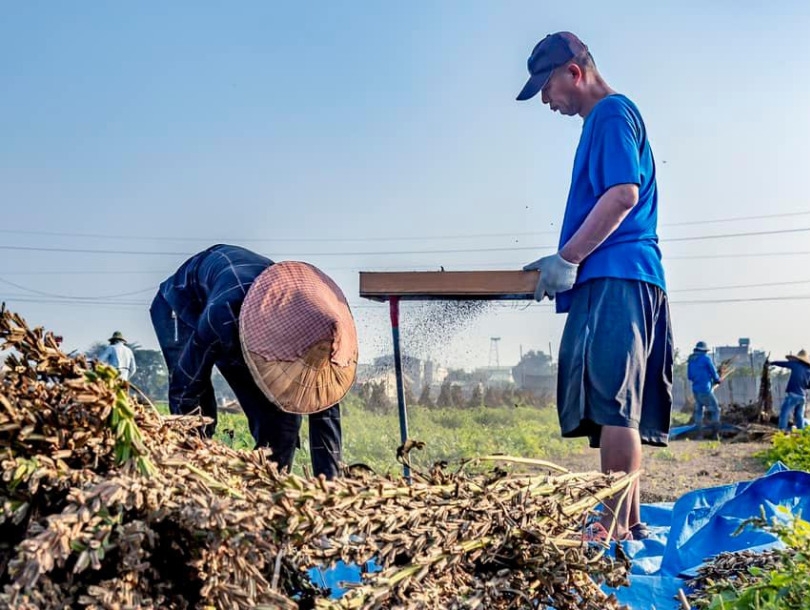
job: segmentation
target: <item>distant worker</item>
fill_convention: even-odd
[[[705,408],[713,433],[718,432],[720,427],[720,407],[717,399],[713,392],[715,386],[721,383],[721,378],[714,363],[708,354],[709,349],[705,341],[698,341],[692,353],[688,358],[687,375],[692,387],[695,402],[694,423],[700,433],[703,427],[704,413]]]
[[[103,350],[99,356],[99,361],[109,365],[117,369],[122,380],[127,381],[133,377],[137,370],[135,358],[133,351],[129,348],[125,339],[120,331],[115,331],[109,339],[109,345]]]
[[[810,361],[806,352],[803,348],[795,355],[787,355],[785,361],[774,361],[770,365],[789,369],[790,374],[786,388],[786,393],[780,410],[779,423],[780,430],[786,431],[790,429],[790,418],[792,413],[795,428],[802,430],[805,425],[804,413],[806,404],[806,391],[810,386]]]
[[[199,408],[202,414],[215,420],[204,432],[212,436],[216,425],[217,407],[211,376],[215,364],[233,390],[245,415],[257,448],[269,447],[279,468],[291,469],[303,415],[309,415],[309,435],[313,473],[331,478],[338,474],[342,442],[339,404],[354,382],[358,357],[356,327],[346,299],[338,286],[320,270],[304,262],[275,262],[239,246],[216,245],[191,257],[161,285],[151,307],[152,322],[169,370],[169,403],[172,414],[187,414]]]

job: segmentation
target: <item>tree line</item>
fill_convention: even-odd
[[[436,391],[427,385],[422,387],[418,396],[406,385],[404,395],[406,404],[430,408],[473,408],[483,406],[495,407],[508,406],[529,406],[540,407],[552,404],[553,397],[511,387],[496,387],[472,382],[470,374],[460,370],[454,370]],[[146,349],[135,343],[129,343],[136,361],[137,371],[130,381],[152,401],[166,401],[168,397],[169,378],[163,355],[159,350]],[[396,401],[390,398],[384,381],[355,384],[350,392],[364,408],[377,413],[385,413],[396,409]],[[215,370],[212,379],[216,395],[221,400],[227,401],[236,400],[233,391],[219,372]],[[85,353],[88,358],[96,359],[108,344],[97,341]]]
[[[438,393],[427,385],[423,386],[418,397],[407,384],[404,389],[404,397],[406,405],[417,405],[427,408],[474,408],[484,406],[492,407],[515,406],[545,407],[553,403],[553,397],[540,393],[509,387],[484,386],[480,383],[474,384],[466,394],[463,385],[447,379],[439,386]],[[385,381],[369,382],[355,385],[351,391],[365,408],[373,412],[383,413],[396,409],[396,401],[391,399]]]

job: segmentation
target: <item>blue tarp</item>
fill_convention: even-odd
[[[675,599],[679,588],[685,588],[685,579],[690,578],[705,561],[722,552],[771,547],[779,543],[773,535],[759,529],[749,528],[736,537],[732,535],[744,520],[759,516],[764,508],[766,518],[784,518],[775,509],[781,505],[794,514],[810,515],[810,473],[790,470],[777,464],[764,476],[756,480],[689,492],[675,502],[642,505],[641,516],[653,534],[648,540],[623,542],[624,551],[632,558],[631,586],[612,590],[622,602],[634,610],[673,610],[681,607]],[[315,583],[331,587],[336,595],[342,594],[340,582],[360,582],[360,569],[355,566],[340,565],[330,570],[313,570],[311,574]]]
[[[698,431],[698,427],[694,424],[688,424],[670,428],[669,440],[674,440],[690,433]],[[710,433],[714,432],[725,433],[734,433],[734,434],[744,431],[741,427],[726,423],[722,423],[715,431],[710,424],[704,424],[702,427],[705,432]]]
[[[675,598],[679,588],[685,588],[685,579],[695,575],[698,568],[707,560],[720,553],[748,549],[769,548],[779,543],[774,535],[756,528],[748,528],[736,537],[732,535],[746,519],[759,516],[764,508],[766,518],[785,518],[776,511],[777,506],[784,506],[793,514],[810,515],[810,473],[788,470],[783,465],[776,465],[764,476],[756,480],[689,492],[673,503],[642,505],[641,517],[650,527],[652,535],[648,540],[622,543],[633,562],[631,573],[631,586],[614,590],[618,598],[634,610],[668,610],[681,608]]]

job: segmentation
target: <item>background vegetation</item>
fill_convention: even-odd
[[[509,407],[441,408],[428,408],[415,404],[409,406],[409,437],[426,443],[422,451],[412,451],[411,458],[414,463],[427,467],[440,460],[454,461],[461,458],[494,453],[540,458],[563,455],[581,450],[588,442],[583,439],[561,439],[555,409],[526,406]],[[396,459],[396,449],[401,444],[397,410],[382,413],[368,410],[357,397],[351,395],[341,406],[344,441],[344,459],[348,464],[363,463],[379,473],[399,473],[401,468]],[[215,438],[235,448],[251,449],[255,446],[243,414],[220,413]],[[295,470],[300,473],[309,463],[308,434],[307,418],[304,418],[301,433],[302,448],[296,454]],[[158,403],[162,412],[168,412],[166,403]]]

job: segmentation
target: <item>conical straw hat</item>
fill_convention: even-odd
[[[806,350],[802,349],[795,355],[787,355],[786,358],[790,360],[794,360],[802,362],[805,364],[810,365],[810,360],[808,357]]]
[[[354,382],[358,356],[356,327],[346,299],[339,287],[324,273],[308,263],[290,261],[273,264],[254,281],[242,305],[239,320],[240,338],[243,354],[255,381],[264,394],[284,411],[299,414],[311,414],[333,406],[344,397]]]

